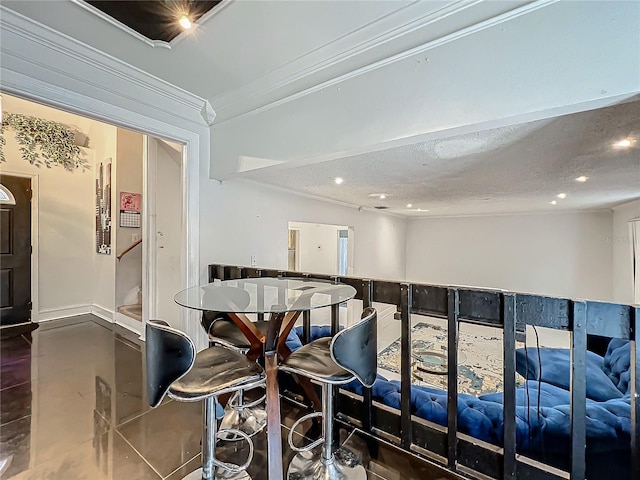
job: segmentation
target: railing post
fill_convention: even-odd
[[[502,307],[501,312],[503,327],[503,348],[504,352],[503,365],[503,384],[504,388],[503,399],[503,439],[503,480],[516,480],[516,428],[515,411],[516,401],[515,397],[516,391],[515,379],[516,367],[515,343],[516,325],[516,294],[504,294],[502,298]]]
[[[364,410],[362,420],[362,427],[365,432],[370,433],[372,430],[373,423],[372,418],[372,388],[363,387],[363,396]],[[363,288],[363,309],[367,308],[372,306],[373,284],[372,280],[363,280],[362,286]]]
[[[409,450],[412,443],[412,433],[411,410],[410,402],[411,398],[411,321],[412,288],[409,284],[403,283],[400,286],[400,304],[401,326],[401,351],[400,358],[401,362],[400,366],[401,376],[401,437],[400,439],[402,447]]]
[[[570,305],[571,353],[571,442],[571,472],[570,479],[575,480],[584,480],[586,476],[586,372],[587,306],[586,302],[572,301]]]
[[[631,435],[631,461],[632,465],[631,472],[631,479],[636,479],[640,478],[640,404],[639,400],[640,390],[640,307],[633,307],[631,310],[631,322],[630,341],[631,354],[630,371],[631,393],[630,403],[631,415],[630,419]]]
[[[447,293],[448,301],[448,345],[447,354],[448,358],[447,363],[448,370],[447,393],[448,397],[447,406],[447,467],[455,471],[457,467],[457,408],[458,386],[458,361],[457,357],[458,339],[458,326],[460,305],[459,298],[459,291],[456,289],[448,289]]]

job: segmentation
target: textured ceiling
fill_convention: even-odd
[[[391,212],[415,216],[465,215],[536,212],[609,208],[622,202],[640,197],[640,100],[560,117],[430,141],[303,166],[288,168],[282,165],[246,172],[244,177],[300,192],[364,207],[387,206]],[[613,143],[625,137],[635,138],[638,142],[630,149],[615,149]],[[583,175],[590,177],[585,184],[574,180]],[[335,185],[334,177],[344,177],[344,184]],[[384,201],[371,195],[383,193],[389,196]],[[565,200],[555,197],[561,193],[567,193]]]

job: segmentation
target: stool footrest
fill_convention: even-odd
[[[225,440],[225,438],[220,435],[228,434],[230,433],[247,441],[249,447],[248,460],[242,465],[238,465],[221,461],[214,458],[212,459],[212,463],[217,466],[234,473],[238,473],[246,470],[253,459],[254,452],[253,443],[249,436],[240,430],[234,429],[224,429],[217,432],[216,437]]]
[[[290,447],[292,451],[297,452],[305,452],[311,450],[316,447],[324,443],[324,439],[323,437],[303,447],[296,447],[293,442],[293,435],[295,430],[299,424],[303,422],[312,418],[317,418],[323,416],[323,412],[313,412],[302,417],[297,420],[293,425],[290,430],[288,437],[288,442]]]

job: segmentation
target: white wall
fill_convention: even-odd
[[[7,162],[0,165],[3,174],[13,173],[36,176],[38,184],[37,201],[38,206],[37,221],[37,250],[38,290],[38,297],[31,300],[34,304],[33,319],[37,320],[56,317],[79,307],[84,307],[93,303],[97,284],[113,291],[113,276],[109,284],[100,282],[101,269],[94,268],[98,256],[95,251],[95,160],[114,154],[108,150],[115,145],[115,127],[95,122],[87,119],[8,96],[3,94],[3,111],[26,114],[60,122],[78,129],[89,136],[89,148],[83,148],[84,157],[89,161],[90,168],[86,170],[80,169],[69,172],[60,167],[46,168],[33,166],[23,159],[11,128],[5,131],[6,144],[4,150]]]
[[[607,241],[612,231],[613,216],[612,212],[592,213],[520,215],[421,219],[409,220],[407,228],[407,279],[411,281],[440,284],[453,284],[506,289],[516,291],[556,296],[608,300],[612,299],[612,266],[613,251],[611,243]]]
[[[614,208],[613,219],[613,227],[612,234],[609,238],[613,251],[613,301],[621,303],[634,303],[632,269],[633,261],[632,256],[628,221],[635,218],[640,218],[640,199],[635,201],[624,204]]]
[[[299,270],[303,272],[310,272],[334,275],[338,274],[338,234],[339,230],[345,230],[349,226],[340,226],[299,222],[289,222],[289,229],[296,229],[300,231],[299,236],[298,254],[299,256]]]
[[[240,265],[250,265],[250,256],[255,254],[258,267],[267,268],[287,269],[288,222],[307,222],[354,226],[354,276],[401,280],[405,278],[405,220],[390,215],[366,211],[295,195],[254,183],[235,181],[220,182],[202,179],[200,206],[201,210],[200,236],[201,240],[201,278],[206,280],[206,266],[211,263],[222,263]]]

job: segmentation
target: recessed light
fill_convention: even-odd
[[[589,178],[589,177],[583,175],[576,178],[575,181],[582,183],[586,183]]]
[[[550,202],[552,205],[556,205],[558,203],[556,202],[558,201],[554,200]]]
[[[614,143],[613,146],[616,148],[628,148],[632,146],[635,142],[635,139],[631,138],[624,138]]]
[[[387,195],[384,194],[380,194],[379,197],[382,201],[383,200],[387,198]]]
[[[412,208],[412,204],[410,203],[405,206],[408,208]]]
[[[557,198],[564,199],[568,196],[567,195],[566,193],[561,193],[557,195]]]
[[[180,18],[179,21],[180,26],[184,29],[187,30],[191,29],[192,25],[192,23],[189,17],[188,16],[183,14]]]
[[[341,177],[336,177],[334,181],[336,182],[334,183],[339,185],[343,183],[344,181],[345,180]]]

